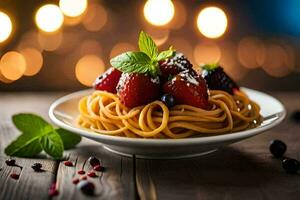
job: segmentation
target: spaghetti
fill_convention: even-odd
[[[210,90],[209,102],[211,106],[211,110],[205,110],[195,107],[187,105],[179,105],[169,108],[161,101],[154,101],[146,105],[137,107],[131,109],[124,106],[120,101],[117,95],[103,91],[96,91],[90,95],[82,98],[79,103],[79,109],[80,115],[78,119],[78,124],[82,127],[90,129],[98,133],[110,135],[130,137],[153,138],[186,138],[194,135],[201,136],[228,133],[247,129],[256,126],[261,122],[260,109],[259,105],[249,99],[247,95],[241,91],[236,91],[234,95],[218,90]]]

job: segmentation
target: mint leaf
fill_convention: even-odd
[[[53,130],[53,131],[47,134],[40,138],[40,144],[45,152],[54,158],[57,159],[61,158],[63,155],[64,148],[63,143],[59,135],[56,131]]]
[[[60,129],[56,129],[56,131],[59,135],[63,143],[64,147],[65,150],[73,148],[81,141],[81,136],[78,135],[68,131],[64,129],[58,128]]]
[[[14,141],[5,148],[5,154],[9,155],[10,156],[28,157],[32,157],[38,155],[42,150],[41,145],[40,147],[39,140],[40,136],[33,133],[24,133],[21,135]]]
[[[40,134],[47,133],[53,130],[53,127],[41,117],[34,114],[26,113],[23,113],[15,115],[12,118],[12,120],[14,124],[21,132],[25,133]]]
[[[174,52],[172,49],[168,49],[170,50],[167,50],[160,52],[158,56],[157,57],[157,61],[165,60],[166,59],[172,56],[173,56]]]
[[[151,60],[155,60],[158,55],[158,49],[152,38],[147,34],[145,32],[141,31],[139,37],[138,45],[141,52],[143,52],[148,55]]]
[[[121,71],[127,73],[152,73],[151,62],[150,58],[144,53],[142,52],[127,52],[117,56],[110,60],[111,65]]]

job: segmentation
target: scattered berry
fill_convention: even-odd
[[[161,98],[161,100],[166,106],[170,108],[174,106],[175,104],[175,98],[170,94],[164,94]]]
[[[96,171],[102,171],[104,169],[101,165],[97,165],[92,168]]]
[[[118,84],[117,89],[118,94],[122,103],[126,106],[131,108],[134,107],[147,104],[159,98],[160,92],[160,80],[158,76],[154,78],[148,75],[133,73],[129,74],[127,73],[123,73]]]
[[[202,68],[202,76],[206,81],[208,88],[212,90],[222,90],[227,92],[231,94],[233,94],[235,90],[239,90],[239,86],[223,71],[223,68],[216,64],[212,64],[214,65],[204,65]]]
[[[8,159],[4,162],[9,166],[15,166],[16,164],[16,160],[12,159]]]
[[[111,67],[104,73],[97,78],[93,85],[96,90],[102,90],[113,93],[116,93],[116,87],[118,83],[122,73],[118,70],[112,67]]]
[[[91,166],[101,165],[100,164],[99,158],[98,160],[96,157],[92,156],[91,157],[90,156],[88,160]]]
[[[295,159],[287,158],[282,161],[282,166],[284,170],[288,173],[293,174],[297,173],[300,168],[300,164],[299,161],[298,161]]]
[[[89,171],[87,175],[90,177],[97,177],[96,173],[91,171],[90,173]]]
[[[94,193],[95,187],[93,183],[85,180],[84,181],[80,181],[77,185],[77,189],[81,190],[85,195],[89,195],[90,196],[94,195]]]
[[[296,122],[300,122],[300,110],[298,110],[294,111],[291,115],[291,118]]]
[[[85,174],[85,171],[83,170],[79,170],[77,173],[81,175]]]
[[[65,166],[69,166],[69,167],[73,166],[73,162],[69,161],[65,161],[63,162]]]
[[[189,61],[182,53],[176,52],[175,52],[173,57],[167,59],[159,62],[160,70],[161,70],[162,78],[164,82],[168,80],[169,77],[172,77],[171,78],[181,72],[184,71],[191,69],[192,69],[192,65]]]
[[[87,176],[83,176],[79,179],[83,180],[87,180]]]
[[[177,104],[185,104],[197,107],[204,109],[208,109],[209,108],[208,97],[207,87],[205,81],[202,77],[198,76],[195,76],[189,73],[189,71],[184,71],[175,76],[174,78],[164,84],[163,89],[164,93],[166,93],[170,94],[174,97]]]
[[[79,179],[77,178],[76,178],[72,180],[72,183],[76,185],[77,184],[79,183]]]
[[[31,166],[33,170],[37,172],[40,171],[41,171],[42,167],[42,164],[40,163],[35,163]]]
[[[51,197],[56,196],[59,194],[58,190],[54,189],[51,189],[51,187],[48,191],[48,195]]]
[[[282,157],[286,151],[287,147],[285,143],[279,140],[272,140],[270,144],[269,149],[273,156],[277,158]]]
[[[19,179],[19,174],[13,173],[11,173],[10,176],[11,178],[16,180]]]

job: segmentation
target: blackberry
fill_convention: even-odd
[[[231,94],[233,94],[235,90],[239,90],[239,86],[225,73],[222,67],[217,64],[213,64],[209,65],[204,65],[202,68],[202,76],[206,81],[206,83],[209,89],[214,90],[220,90],[225,91]]]

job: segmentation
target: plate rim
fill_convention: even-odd
[[[272,123],[259,127],[242,131],[227,134],[223,134],[219,135],[198,137],[174,139],[168,138],[164,139],[144,138],[132,138],[116,136],[112,136],[93,132],[93,131],[86,129],[81,129],[63,122],[56,117],[54,112],[56,107],[70,99],[74,98],[87,93],[90,91],[93,91],[93,89],[86,89],[71,93],[59,98],[52,103],[49,109],[48,113],[50,118],[54,124],[65,129],[90,139],[96,140],[101,143],[104,141],[108,142],[111,144],[118,144],[122,143],[146,145],[174,145],[182,144],[180,145],[189,144],[205,144],[230,141],[234,140],[238,141],[239,140],[248,138],[264,132],[276,126],[282,122],[285,118],[287,114],[286,108],[284,106],[278,99],[270,95],[263,92],[243,87],[241,88],[247,92],[254,92],[263,95],[267,96],[277,102],[280,107],[282,111],[277,113],[279,117],[272,122]]]

